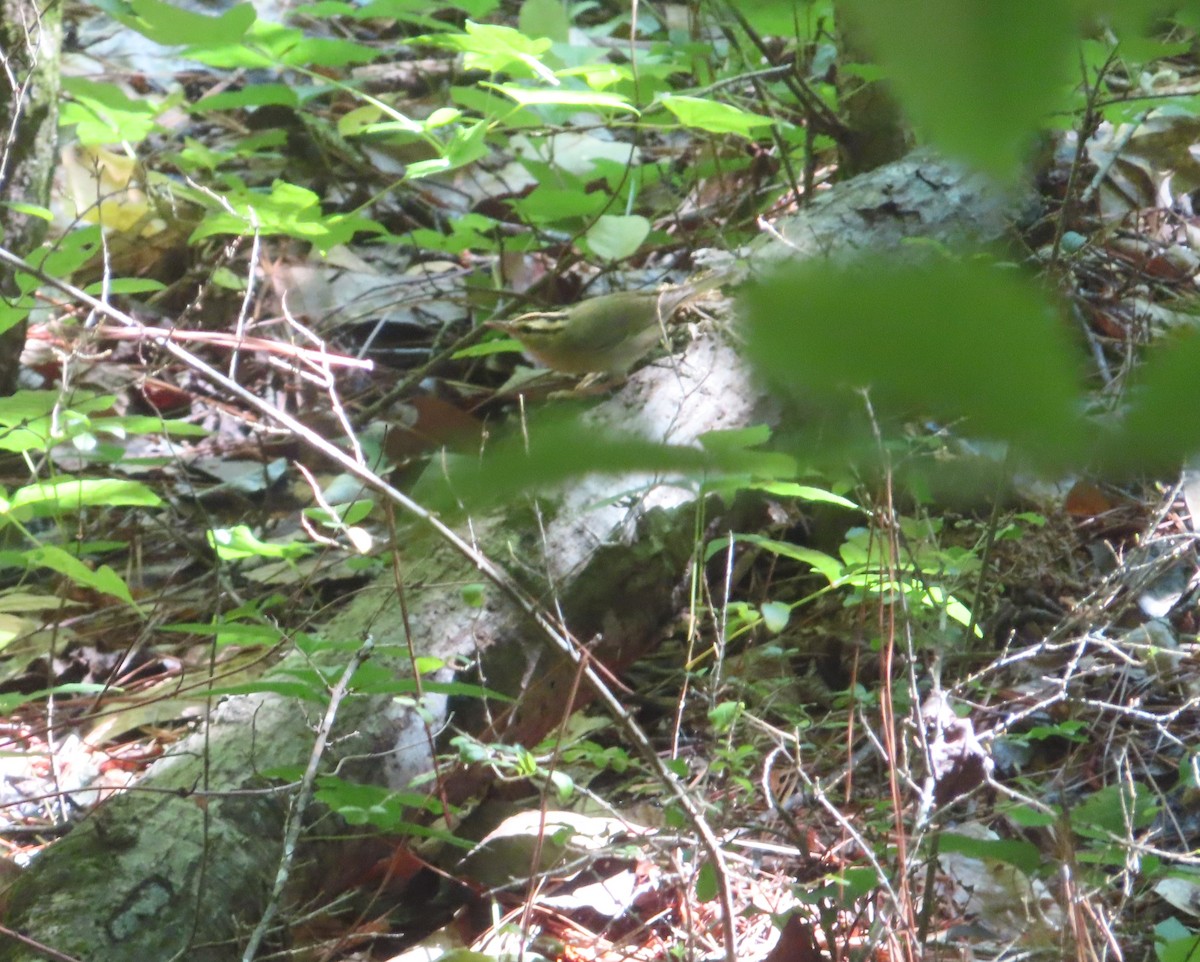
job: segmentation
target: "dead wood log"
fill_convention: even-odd
[[[215,713],[207,730],[186,739],[146,774],[138,789],[108,801],[48,850],[22,878],[13,892],[5,925],[58,951],[91,962],[186,959],[190,962],[228,962],[239,958],[247,934],[261,914],[278,865],[289,795],[272,790],[264,769],[305,765],[320,709],[272,694],[229,698]],[[696,503],[685,489],[651,485],[635,510],[606,502],[611,492],[634,487],[626,480],[582,478],[557,497],[543,537],[513,521],[527,511],[500,512],[472,527],[476,542],[496,561],[522,557],[555,590],[569,626],[584,641],[598,640],[596,656],[619,669],[652,645],[679,608],[675,594],[691,556]],[[923,236],[949,243],[990,243],[1002,237],[1022,206],[978,179],[920,153],[829,191],[751,254],[756,265],[857,250],[895,248],[902,237]],[[472,564],[428,534],[411,528],[400,547],[414,648],[423,656],[481,659],[482,682],[500,690],[526,694],[496,736],[535,742],[561,719],[574,670],[547,650],[536,631],[495,591],[480,609],[464,604],[460,586],[480,579]],[[685,445],[707,431],[770,420],[771,403],[758,394],[735,352],[718,336],[704,336],[693,343],[674,365],[649,366],[592,413],[581,431],[613,427]],[[356,696],[344,702],[325,765],[362,781],[402,788],[431,769],[431,741],[424,722],[389,696]],[[321,634],[352,646],[370,634],[376,643],[375,660],[400,676],[409,673],[407,644],[390,577],[349,603]],[[316,857],[300,859],[294,875],[296,893],[315,891],[329,865]],[[0,940],[0,962],[41,958],[35,950],[6,937]],[[445,699],[430,696],[425,707],[436,730],[448,715]],[[274,938],[286,945],[285,927]]]

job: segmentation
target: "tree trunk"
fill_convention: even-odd
[[[39,3],[35,0],[0,0],[0,52],[6,69],[0,73],[8,93],[0,98],[0,130],[7,136],[0,153],[0,226],[0,244],[26,258],[43,242],[47,221],[11,207],[11,203],[48,207],[50,185],[56,161],[62,2]],[[0,305],[0,395],[9,395],[16,389],[20,358],[25,343],[25,318],[29,305],[20,303],[17,279],[9,272],[0,271],[0,294],[7,303]]]
[[[854,177],[900,159],[910,147],[910,134],[901,108],[887,80],[866,80],[845,70],[847,64],[871,64],[874,55],[857,20],[854,4],[836,0],[835,7],[840,65],[837,86],[846,132],[839,142],[839,173],[844,177]]]

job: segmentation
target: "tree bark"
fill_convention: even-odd
[[[49,192],[56,160],[61,36],[61,3],[56,0],[42,6],[35,0],[0,0],[0,52],[6,68],[0,74],[8,91],[0,99],[0,136],[5,137],[0,152],[0,201],[0,244],[27,258],[44,240],[47,221],[7,205],[18,203],[47,208]],[[7,303],[0,306],[0,395],[9,395],[16,389],[20,358],[25,342],[25,316],[28,306],[20,304],[17,280],[10,272],[0,272],[0,294]]]
[[[837,0],[835,5],[840,65],[837,88],[846,130],[839,142],[839,173],[844,177],[854,177],[900,159],[910,148],[911,135],[901,107],[886,80],[865,80],[846,71],[844,65],[872,63],[873,54],[861,28],[853,3]]]

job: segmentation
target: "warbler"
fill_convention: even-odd
[[[487,322],[489,326],[502,331],[519,341],[528,355],[541,364],[560,373],[624,375],[656,345],[662,341],[664,326],[684,304],[719,284],[721,278],[710,276],[690,283],[651,291],[621,291],[590,298],[561,310],[525,313],[511,320]]]

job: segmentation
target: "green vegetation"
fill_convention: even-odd
[[[1200,446],[1200,420],[1176,414],[1192,408],[1200,340],[1191,328],[1153,346],[1119,398],[1099,392],[1061,301],[1085,246],[1051,224],[1050,254],[909,247],[900,256],[789,264],[740,288],[736,336],[766,389],[797,422],[708,433],[694,446],[581,427],[582,402],[519,416],[519,431],[428,459],[397,453],[346,412],[327,342],[282,307],[290,374],[273,383],[267,362],[245,369],[245,342],[207,341],[224,370],[197,365],[181,411],[156,402],[145,357],[119,356],[140,372],[109,393],[81,384],[74,366],[129,316],[157,318],[150,342],[166,345],[174,318],[243,336],[272,259],[338,266],[401,252],[438,269],[478,267],[456,291],[474,322],[445,322],[429,354],[494,383],[461,388],[465,420],[495,396],[494,357],[517,349],[482,323],[565,293],[552,282],[663,263],[691,248],[739,249],[757,236],[756,218],[812,198],[815,172],[835,159],[839,92],[833,73],[890,81],[920,140],[1019,189],[1043,133],[1200,111],[1200,94],[1155,92],[1154,71],[1195,56],[1200,15],[1151,3],[899,4],[846,0],[877,54],[873,64],[838,63],[834,2],[698,3],[686,28],[657,20],[653,9],[529,0],[512,10],[495,0],[314,2],[271,24],[245,3],[209,17],[157,0],[106,0],[95,5],[123,26],[211,71],[205,84],[170,83],[137,95],[125,80],[64,77],[64,176],[76,210],[13,270],[15,295],[0,301],[0,331],[29,321],[56,344],[47,386],[0,398],[0,529],[0,705],[6,712],[127,694],[120,681],[56,678],[53,658],[75,639],[66,614],[87,608],[147,635],[209,643],[210,678],[180,702],[270,693],[319,709],[337,708],[333,692],[384,696],[431,719],[434,695],[497,708],[508,696],[453,674],[459,665],[413,650],[408,678],[370,662],[371,639],[327,639],[307,619],[338,594],[322,578],[358,585],[384,569],[398,536],[393,482],[435,516],[457,520],[594,475],[653,475],[688,491],[696,512],[687,615],[630,695],[682,792],[722,829],[767,817],[796,862],[775,864],[834,959],[869,941],[915,960],[932,941],[940,857],[961,856],[953,911],[990,920],[1023,906],[1036,952],[1090,958],[1087,939],[1137,928],[1104,907],[1089,933],[1058,934],[1119,880],[1161,962],[1189,959],[1200,942],[1195,925],[1150,900],[1164,882],[1194,893],[1195,874],[1160,845],[1137,846],[1198,788],[1195,751],[1180,745],[1171,719],[1112,711],[1173,743],[1152,768],[1100,759],[1094,785],[1055,783],[1056,764],[1079,779],[1089,728],[1110,709],[1110,692],[1046,690],[1030,675],[1008,685],[986,627],[1022,551],[1047,553],[1049,512],[992,500],[1021,471],[1057,476],[1084,469],[1116,478],[1176,468]],[[590,798],[662,798],[665,826],[690,832],[692,813],[612,720],[575,718],[530,747],[456,731],[435,745],[445,763],[489,770],[498,781],[532,784],[555,807]],[[174,443],[209,436],[232,448],[221,407],[243,400],[266,384],[281,411],[321,398],[321,426],[358,470],[286,491],[286,466],[309,440],[263,420],[244,432],[255,467],[198,491]],[[287,764],[259,775],[301,785],[347,825],[469,848],[447,825],[462,814],[433,773],[405,793]],[[924,754],[954,723],[922,716],[921,702],[937,678],[978,710],[1009,755],[999,799],[980,769],[946,800]],[[184,604],[145,574],[139,551],[161,533],[213,581]],[[684,887],[700,902],[729,899],[727,869],[689,843]],[[941,470],[968,462],[989,485],[955,490],[968,505],[949,512],[928,489]],[[998,903],[959,903],[967,862],[995,869]],[[490,593],[517,585],[480,566],[489,583],[462,586],[463,605],[486,611]],[[853,918],[871,898],[884,905],[894,934]],[[372,77],[422,58],[422,85]],[[712,516],[749,504],[750,523],[709,531]],[[1196,700],[1186,680],[1163,670],[1183,705]],[[737,198],[709,217],[704,189]],[[855,773],[861,729],[877,753]],[[838,832],[850,855],[817,850]],[[1091,653],[1063,671],[1092,671]],[[746,899],[745,917],[770,913]]]

